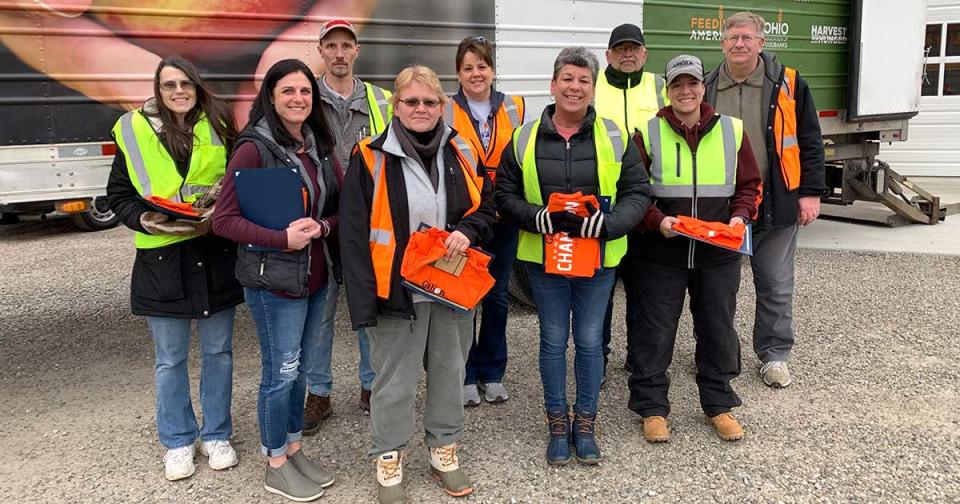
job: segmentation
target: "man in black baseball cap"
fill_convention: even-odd
[[[664,78],[651,72],[644,72],[647,55],[644,36],[640,27],[627,23],[618,26],[612,30],[605,54],[608,66],[598,77],[595,94],[595,107],[598,115],[613,120],[630,136],[639,126],[655,116],[658,111],[669,102],[666,97]],[[613,300],[612,293],[603,330],[603,352],[605,365],[610,351],[611,324]],[[631,319],[630,314],[639,300],[627,300],[627,321]],[[624,365],[629,371],[630,365],[629,359]]]

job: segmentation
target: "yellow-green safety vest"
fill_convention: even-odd
[[[620,127],[630,135],[644,123],[657,114],[658,110],[671,103],[666,96],[664,79],[659,75],[645,71],[638,85],[624,89],[618,88],[608,83],[605,72],[600,72],[596,88],[595,107],[599,116],[614,120]]]
[[[377,86],[364,82],[368,104],[369,116],[369,128],[372,136],[378,135],[384,131],[386,125],[392,118],[393,112],[393,108],[389,101],[392,93]]]
[[[123,153],[131,183],[142,197],[157,196],[177,202],[192,203],[210,187],[224,176],[227,158],[226,148],[204,114],[193,127],[194,141],[186,180],[179,174],[175,162],[161,142],[149,119],[139,109],[123,114],[112,130],[115,141]],[[137,232],[135,236],[135,246],[140,249],[152,249],[187,240],[191,237],[167,235],[153,235]]]
[[[622,160],[628,139],[624,131],[612,120],[598,117],[593,124],[600,194],[603,197],[609,197],[611,208],[616,204],[617,184],[620,177]],[[513,137],[514,153],[520,165],[523,176],[524,195],[527,202],[539,206],[544,205],[537,168],[535,152],[536,137],[540,123],[539,119],[524,125],[516,130]],[[542,264],[544,248],[543,235],[520,229],[517,259]],[[604,241],[603,267],[610,268],[617,266],[627,250],[627,238],[625,236],[614,240]]]
[[[650,172],[651,192],[654,197],[669,198],[715,197],[732,197],[735,191],[739,149],[742,143],[743,125],[740,119],[721,115],[716,125],[699,140],[695,156],[683,136],[676,132],[665,119],[657,117],[649,120],[641,129],[644,145],[651,161]]]

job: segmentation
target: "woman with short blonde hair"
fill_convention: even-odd
[[[474,310],[458,311],[422,295],[413,293],[401,284],[400,266],[411,235],[423,225],[451,231],[444,243],[449,259],[466,252],[467,248],[488,241],[495,216],[491,186],[466,142],[441,120],[441,106],[446,99],[436,74],[427,67],[415,65],[405,69],[397,76],[393,95],[394,117],[381,136],[362,140],[355,148],[344,181],[340,210],[340,232],[344,282],[353,330],[366,329],[369,338],[371,363],[375,373],[371,398],[371,446],[367,454],[376,462],[379,503],[407,502],[401,485],[403,449],[414,432],[417,383],[426,356],[427,391],[423,422],[432,475],[450,496],[464,496],[473,491],[471,482],[459,467],[456,444],[464,435],[463,393],[464,366],[473,336]]]

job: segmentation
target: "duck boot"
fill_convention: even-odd
[[[546,419],[549,437],[546,453],[546,458],[549,465],[565,465],[569,462],[571,457],[570,446],[570,421],[569,410],[559,409],[546,411]]]
[[[602,459],[602,455],[596,441],[596,413],[583,411],[575,409],[575,413],[572,428],[572,435],[576,458],[580,463],[591,465],[599,463]]]

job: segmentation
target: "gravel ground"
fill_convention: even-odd
[[[671,442],[660,446],[644,443],[636,416],[626,408],[626,373],[614,366],[602,393],[600,411],[604,463],[597,467],[547,467],[542,454],[545,440],[537,359],[537,323],[534,311],[514,306],[509,326],[510,361],[506,382],[513,397],[507,404],[469,409],[461,458],[478,489],[467,501],[487,502],[960,502],[960,431],[957,417],[960,350],[960,257],[803,250],[799,252],[796,326],[800,341],[793,356],[794,386],[778,391],[767,389],[758,378],[750,341],[752,310],[742,309],[737,320],[744,350],[744,374],[734,383],[745,405],[736,412],[746,427],[746,439],[733,445],[719,440],[699,413],[692,373],[692,341],[689,314],[681,323],[674,376]],[[124,228],[98,233],[76,233],[65,220],[0,226],[0,453],[0,502],[283,502],[262,489],[263,470],[255,412],[260,357],[248,311],[240,309],[235,339],[234,443],[242,459],[238,468],[216,474],[198,457],[198,472],[188,480],[172,483],[163,480],[161,454],[154,423],[153,351],[144,320],[129,315],[128,297],[133,238]],[[341,312],[334,356],[334,415],[317,436],[306,439],[305,450],[336,469],[338,481],[319,502],[369,502],[375,498],[374,468],[362,458],[368,442],[367,420],[357,408],[356,343]],[[419,435],[408,446],[405,485],[413,502],[452,502],[429,480],[425,450]],[[615,323],[613,364],[624,359],[622,318]],[[744,287],[739,298],[743,308],[753,303],[752,289]],[[199,366],[196,348],[191,356],[191,375],[196,387]],[[749,268],[744,268],[744,285],[750,285]]]

